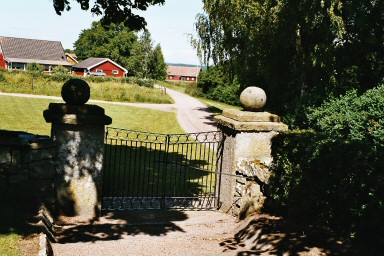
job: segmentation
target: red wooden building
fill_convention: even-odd
[[[27,64],[36,63],[45,67],[45,71],[50,73],[53,67],[60,66],[64,66],[69,70],[73,63],[68,62],[61,42],[57,41],[42,40],[34,39],[20,38],[0,36],[0,68],[12,70],[14,69],[25,70],[27,69]]]
[[[201,71],[201,67],[178,66],[168,66],[167,69],[167,75],[166,80],[186,81],[193,82],[197,82],[197,79]]]
[[[73,66],[72,65],[72,69],[73,73],[79,76],[95,75],[96,76],[105,76],[122,77],[126,76],[126,75],[128,71],[123,67],[111,60],[107,58],[95,58],[91,57]]]

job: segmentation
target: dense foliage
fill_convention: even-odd
[[[27,64],[26,69],[27,71],[36,73],[40,73],[44,71],[45,69],[46,68],[42,65],[38,64],[34,62],[35,63],[31,63]]]
[[[112,23],[107,29],[102,26],[100,22],[93,22],[90,28],[82,30],[78,38],[74,44],[74,50],[79,59],[83,60],[89,57],[102,57],[109,58],[114,61],[125,67],[128,65],[128,60],[131,54],[131,50],[134,43],[137,42],[137,35],[122,24],[117,25]]]
[[[134,76],[142,78],[165,79],[166,73],[166,66],[161,49],[160,44],[153,48],[153,41],[149,32],[145,31],[139,36],[121,23],[120,25],[112,24],[107,28],[103,27],[100,22],[93,22],[91,28],[83,30],[80,34],[78,39],[74,44],[74,51],[80,60],[90,57],[99,57],[108,58],[116,62],[126,68],[129,76]]]
[[[267,92],[268,98],[267,107],[273,112],[283,115],[296,113],[290,120],[298,125],[295,119],[296,115],[304,112],[295,108],[299,105],[319,105],[328,95],[340,95],[354,87],[360,93],[375,87],[383,81],[384,73],[384,31],[381,26],[384,22],[384,2],[367,0],[358,1],[348,0],[297,1],[275,0],[256,1],[252,0],[203,0],[205,14],[198,15],[196,21],[197,38],[191,41],[206,64],[212,63],[225,69],[225,74],[231,82],[236,76],[242,88],[249,86],[260,86]]]
[[[145,11],[150,5],[164,4],[165,0],[95,0],[91,8],[91,12],[94,14],[103,16],[101,21],[104,26],[108,26],[112,23],[124,23],[124,25],[133,29],[142,29],[146,26],[146,22],[144,18],[140,16],[133,13],[132,10],[136,10]],[[53,5],[57,14],[60,15],[64,11],[69,11],[71,7],[69,0],[53,0]],[[82,10],[90,10],[90,0],[76,0],[80,5]]]
[[[360,96],[358,96],[356,90],[349,91],[346,95],[336,98],[332,98],[329,100],[324,102],[320,107],[312,109],[308,115],[311,127],[324,133],[330,138],[342,139],[350,141],[362,141],[371,143],[372,145],[377,145],[384,146],[384,85],[369,90]]]
[[[281,205],[286,206],[286,214],[293,220],[307,224],[315,224],[323,227],[327,227],[351,239],[351,242],[364,248],[366,254],[377,249],[384,241],[384,179],[383,167],[384,163],[384,86],[379,86],[359,96],[355,90],[349,92],[344,96],[327,100],[321,107],[312,109],[309,115],[310,125],[314,131],[298,131],[278,136],[273,143],[273,156],[275,161],[271,183],[271,196]]]
[[[198,96],[232,105],[239,105],[239,100],[238,93],[240,86],[236,78],[231,82],[225,74],[225,69],[218,67],[211,67],[209,71],[202,71],[199,76],[197,85],[198,91],[196,92],[197,96]]]

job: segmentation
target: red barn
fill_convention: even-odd
[[[178,66],[168,66],[167,69],[167,75],[166,80],[188,81],[193,82],[197,82],[197,79],[201,71],[201,68],[199,67]]]
[[[73,73],[79,76],[95,75],[98,76],[105,76],[124,77],[127,73],[128,71],[123,67],[111,60],[107,58],[95,58],[91,57],[73,66],[72,65],[72,69]]]

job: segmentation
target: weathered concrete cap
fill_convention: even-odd
[[[50,103],[48,109],[50,111],[55,113],[70,114],[78,114],[99,115],[103,115],[105,114],[105,110],[101,107],[96,105],[86,105],[78,106],[70,105],[63,103]]]
[[[233,119],[237,121],[246,122],[281,122],[280,116],[266,112],[255,112],[243,111],[236,109],[227,109],[223,111],[222,115],[229,118]]]
[[[43,115],[47,123],[53,123],[67,124],[78,125],[82,124],[97,125],[108,125],[112,123],[112,118],[104,114],[105,113],[104,109],[98,106],[94,105],[70,106],[66,104],[58,103],[50,103],[49,109],[44,111]]]
[[[223,115],[215,116],[214,119],[218,124],[236,131],[261,131],[265,132],[274,131],[278,132],[283,131],[288,131],[288,126],[282,122],[276,121],[280,118],[277,116],[269,113],[263,112],[265,113],[243,112],[246,114],[237,113],[237,111],[224,111]],[[248,113],[257,114],[259,115],[251,115]]]

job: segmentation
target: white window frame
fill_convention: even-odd
[[[96,69],[96,72],[102,72],[104,71],[100,69]]]
[[[114,75],[118,75],[119,73],[119,71],[117,70],[112,70],[112,74]]]

